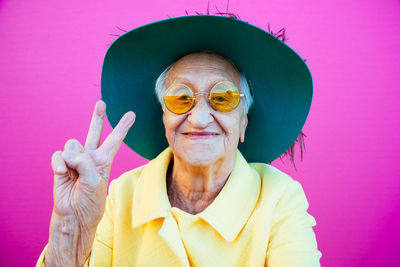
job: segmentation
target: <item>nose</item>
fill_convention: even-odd
[[[206,128],[208,124],[209,124],[215,119],[212,115],[213,110],[211,106],[209,104],[207,98],[207,94],[201,94],[197,95],[197,100],[194,107],[191,110],[188,115],[188,120],[193,127],[201,129],[202,128]]]

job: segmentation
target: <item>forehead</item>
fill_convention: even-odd
[[[177,81],[186,81],[195,83],[200,82],[214,82],[218,80],[229,80],[238,85],[240,77],[240,73],[234,65],[227,59],[217,54],[204,52],[195,53],[189,54],[181,58],[172,65],[168,73],[167,82],[167,86]]]

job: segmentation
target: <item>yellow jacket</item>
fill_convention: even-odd
[[[322,254],[318,251],[312,226],[316,224],[314,218],[307,213],[308,203],[300,184],[270,165],[258,163],[248,164],[239,151],[237,153],[235,166],[226,184],[213,202],[203,212],[193,215],[185,212],[175,207],[171,208],[166,189],[166,171],[172,155],[169,147],[146,165],[125,173],[110,184],[105,213],[98,227],[91,254],[85,266],[188,266],[217,267],[230,266],[309,267],[320,266],[319,260]],[[43,266],[45,248],[38,261],[37,266]]]

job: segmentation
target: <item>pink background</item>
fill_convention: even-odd
[[[294,170],[287,159],[273,164],[302,183],[310,204],[309,212],[316,218],[317,224],[315,228],[319,247],[323,255],[321,262],[323,266],[400,266],[399,242],[400,174],[400,115],[400,0],[345,0],[323,1],[297,0],[230,0],[230,11],[239,13],[241,18],[265,29],[270,22],[274,31],[286,26],[289,39],[287,43],[306,59],[313,75],[315,90],[312,108],[304,130],[307,135],[304,161],[297,163],[298,171]],[[122,34],[115,26],[128,29],[172,15],[184,15],[185,9],[192,13],[206,10],[207,1],[159,1],[155,0],[137,1],[22,1],[0,0],[0,199],[0,266],[32,266],[47,242],[49,221],[52,207],[52,175],[50,157],[54,151],[62,149],[69,137],[84,141],[94,103],[100,98],[100,78],[102,61],[109,43],[116,38],[109,34]],[[147,162],[123,145],[114,162],[112,180],[123,172]],[[221,10],[225,8],[226,1],[212,1],[210,6],[218,5]],[[105,134],[111,130],[106,121]]]

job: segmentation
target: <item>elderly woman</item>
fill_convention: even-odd
[[[263,163],[246,163],[248,159],[269,163],[287,150],[299,134],[307,116],[311,101],[312,84],[308,70],[301,58],[275,37],[249,24],[232,18],[211,16],[189,16],[165,20],[135,29],[118,38],[108,50],[103,66],[102,81],[102,101],[97,102],[84,147],[76,140],[67,141],[63,151],[56,151],[51,159],[54,172],[54,207],[51,220],[49,240],[36,266],[312,266],[319,266],[320,255],[312,228],[315,224],[314,218],[307,213],[308,204],[300,184],[271,166]],[[107,188],[111,164],[123,140],[138,153],[152,160],[144,166],[125,173],[119,178],[111,182],[107,197]],[[100,141],[107,102],[107,115],[114,129],[101,146]],[[150,93],[155,81],[156,94],[162,108],[156,106],[157,99]],[[130,110],[135,110],[137,117],[134,129],[129,131],[135,120],[135,114]],[[168,145],[163,142],[165,134]]]

